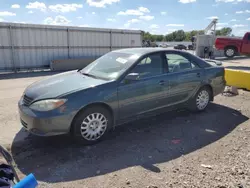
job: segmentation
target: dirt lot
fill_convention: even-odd
[[[238,69],[245,70],[250,70],[250,59],[248,58],[242,58],[238,57],[237,59],[237,57],[231,60],[226,60],[222,59],[223,63],[224,66],[226,67]]]
[[[21,129],[17,109],[17,103],[25,87],[37,80],[52,74],[51,73],[33,73],[4,76],[0,77],[0,143],[6,146],[11,151],[20,175],[26,175],[33,172],[42,187],[75,187],[98,188],[107,187],[111,188],[134,187],[143,188],[178,187],[216,187],[221,188],[250,187],[250,113],[250,92],[241,91],[239,96],[229,96],[219,95],[205,112],[196,114],[186,111],[170,112],[154,117],[134,122],[118,128],[110,134],[108,139],[94,146],[81,146],[73,143],[69,136],[61,136],[46,138],[37,137],[30,135]]]

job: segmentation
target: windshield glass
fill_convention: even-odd
[[[133,54],[125,53],[114,52],[110,52],[96,60],[83,69],[82,69],[81,73],[90,75],[91,76],[102,78],[102,79],[113,80],[117,79],[120,75],[126,71],[135,60],[139,58],[140,57]]]

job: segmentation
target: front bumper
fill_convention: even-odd
[[[42,136],[50,136],[63,134],[67,134],[70,130],[71,123],[73,119],[74,115],[73,113],[66,113],[60,112],[60,109],[55,110],[46,112],[39,112],[31,110],[30,108],[24,105],[23,105],[21,101],[20,100],[18,104],[20,119],[21,123],[24,129],[25,129],[29,132],[35,135]]]

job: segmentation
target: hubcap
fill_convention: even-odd
[[[202,90],[198,95],[196,100],[196,104],[198,109],[201,110],[205,109],[209,102],[209,95],[208,91],[204,90]]]
[[[229,56],[233,56],[234,54],[234,50],[232,49],[227,49],[226,54]]]
[[[107,128],[107,125],[108,121],[106,117],[103,114],[99,113],[93,113],[89,115],[83,120],[83,121],[81,125],[81,134],[83,138],[90,141],[94,141],[98,139],[103,135]]]

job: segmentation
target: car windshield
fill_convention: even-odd
[[[130,53],[110,52],[96,60],[83,69],[81,71],[82,74],[86,74],[86,75],[95,77],[108,80],[115,80],[129,68],[133,62],[139,58],[139,56]]]

